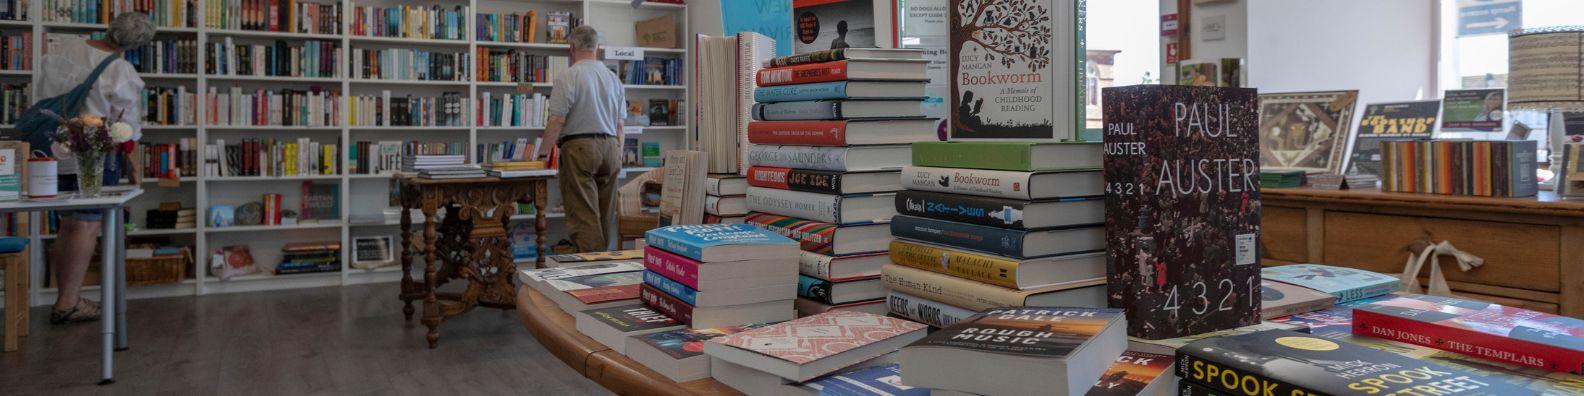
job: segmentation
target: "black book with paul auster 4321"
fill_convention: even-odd
[[[1508,384],[1504,380],[1366,347],[1285,330],[1269,330],[1247,334],[1201,339],[1178,349],[1176,370],[1180,381],[1193,383],[1224,394],[1235,395],[1438,395],[1444,396],[1524,395],[1533,393]]]

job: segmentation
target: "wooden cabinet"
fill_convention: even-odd
[[[1418,194],[1384,193],[1372,190],[1340,191],[1271,188],[1263,190],[1263,257],[1266,265],[1312,262],[1351,267],[1391,274],[1401,273],[1412,246],[1449,240],[1455,247],[1486,259],[1483,266],[1467,272],[1459,271],[1451,257],[1442,258],[1443,271],[1455,294],[1545,312],[1584,318],[1584,201],[1562,201],[1547,191],[1537,198],[1505,199]]]

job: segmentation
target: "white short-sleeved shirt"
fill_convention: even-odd
[[[619,78],[600,61],[587,59],[577,62],[555,76],[548,108],[548,114],[565,118],[562,136],[586,134],[603,134],[618,136],[618,122],[626,112],[625,91]]]
[[[101,74],[85,101],[83,109],[84,113],[104,117],[113,117],[120,113],[121,120],[133,126],[135,140],[140,140],[142,110],[139,106],[141,92],[145,85],[133,65],[123,59],[118,59],[110,64]],[[84,41],[64,41],[41,60],[39,71],[34,80],[34,99],[40,100],[65,94],[82,82],[105,58],[114,54],[89,45]],[[57,152],[56,156],[59,161],[59,174],[76,174],[76,161],[68,161],[69,154]]]

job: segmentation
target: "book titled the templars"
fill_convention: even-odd
[[[1353,314],[1353,334],[1381,338],[1439,349],[1485,359],[1554,371],[1584,375],[1584,320],[1484,302],[1437,296],[1405,294],[1354,308]]]
[[[1438,395],[1452,396],[1515,395],[1532,394],[1498,379],[1451,367],[1352,344],[1285,330],[1268,330],[1248,334],[1201,339],[1178,349],[1175,370],[1181,381],[1201,385],[1213,391],[1227,394],[1302,395]]]
[[[1258,97],[1254,89],[1142,85],[1105,89],[1104,134],[1109,306],[1127,309],[1129,335],[1146,339],[1171,338],[1255,324],[1260,318],[1260,199],[1258,141]]]
[[[1107,369],[1107,365],[1094,363],[1114,361],[1126,348],[1122,311],[1113,309],[1042,307],[1007,307],[990,309],[936,332],[902,349],[899,358],[903,375],[902,380],[905,385],[980,394],[1054,394],[1077,395],[1088,391]],[[1018,369],[997,370],[990,367],[1014,367]]]

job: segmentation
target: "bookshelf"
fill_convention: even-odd
[[[158,27],[157,39],[197,40],[197,73],[146,73],[142,76],[149,87],[183,87],[201,97],[211,89],[320,89],[338,92],[343,116],[335,126],[264,126],[206,125],[206,106],[198,106],[196,125],[144,125],[143,142],[175,143],[185,138],[204,144],[248,138],[291,140],[305,137],[321,143],[335,143],[343,164],[337,175],[285,176],[207,176],[201,168],[197,176],[183,177],[173,187],[145,180],[145,195],[129,205],[132,224],[145,224],[144,212],[162,202],[177,201],[198,211],[197,229],[142,229],[128,233],[129,237],[160,236],[191,247],[196,259],[185,282],[129,288],[130,299],[347,285],[399,280],[399,268],[351,269],[352,237],[387,235],[400,237],[397,221],[359,222],[352,218],[382,213],[389,193],[389,175],[346,174],[347,144],[362,141],[408,141],[464,143],[471,163],[478,145],[541,136],[543,127],[477,126],[475,102],[486,94],[550,94],[551,83],[507,83],[482,81],[469,69],[461,81],[389,80],[353,78],[349,68],[352,51],[403,48],[464,54],[475,68],[479,50],[520,51],[535,55],[567,56],[568,45],[547,42],[546,14],[553,11],[569,12],[600,31],[607,46],[641,49],[646,56],[681,60],[682,83],[688,82],[683,49],[637,47],[633,22],[669,15],[676,19],[679,44],[688,36],[686,5],[646,3],[634,9],[627,0],[433,0],[416,4],[397,0],[298,0],[305,4],[339,4],[343,15],[338,34],[259,31],[210,27],[203,18],[220,0],[198,0],[196,27]],[[282,41],[295,46],[311,40],[334,43],[342,52],[336,77],[287,77],[208,74],[206,61],[213,44],[228,39],[237,44],[266,44]],[[206,225],[209,206],[253,202],[266,193],[282,193],[285,208],[296,208],[300,199],[297,192],[304,181],[339,185],[340,219],[292,225],[211,227]],[[279,247],[286,242],[340,240],[343,270],[331,273],[286,275],[258,274],[222,281],[208,274],[208,253],[227,245],[248,244],[257,263],[278,262]],[[454,93],[467,101],[467,114],[462,126],[415,126],[349,125],[345,100],[358,95],[378,95],[387,90],[395,96],[435,97]],[[461,39],[376,37],[352,34],[354,8],[403,6],[467,7]],[[33,67],[42,59],[48,33],[86,33],[103,30],[104,24],[40,21],[45,2],[32,1],[26,21],[0,21],[0,34],[32,32]],[[531,10],[538,12],[538,42],[503,42],[479,40],[477,13],[525,13]],[[51,303],[56,289],[46,287],[44,255],[53,235],[45,235],[42,216],[37,214],[28,222],[34,279],[32,302],[39,305]],[[630,138],[659,143],[662,151],[690,147],[685,118],[680,125],[646,127]],[[646,104],[651,99],[685,100],[687,86],[627,85],[628,100]],[[31,81],[33,70],[0,71],[0,85]],[[546,240],[557,241],[566,236],[563,227],[553,226]],[[627,167],[620,175],[624,179],[653,168]],[[9,125],[0,125],[0,134],[12,139],[19,135]],[[559,210],[559,189],[551,187],[551,207]],[[552,210],[546,216],[558,224],[565,214]],[[510,221],[531,222],[532,217],[519,215]],[[691,114],[683,106],[677,114]]]

